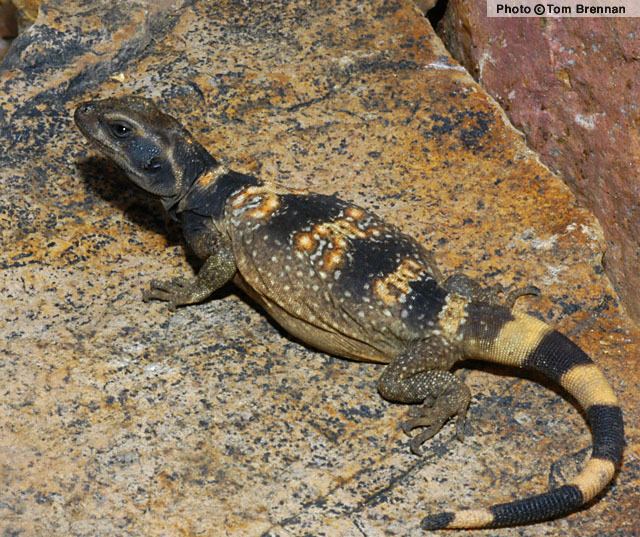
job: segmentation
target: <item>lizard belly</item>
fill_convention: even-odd
[[[292,307],[291,301],[284,307],[264,294],[257,291],[238,273],[233,282],[265,309],[270,316],[290,334],[305,343],[317,349],[328,353],[361,361],[388,363],[398,354],[398,350],[395,346],[382,344],[372,345],[365,340],[356,339],[353,333],[345,334],[336,330],[329,324],[323,323],[320,318],[311,313],[314,308],[300,304],[296,307]],[[366,334],[362,334],[363,339],[367,338]]]

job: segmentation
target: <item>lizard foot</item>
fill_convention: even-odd
[[[499,283],[486,287],[482,286],[472,279],[462,274],[454,274],[445,281],[444,286],[448,291],[465,297],[476,302],[484,302],[497,305],[504,305],[511,309],[515,304],[518,298],[527,295],[533,295],[538,296],[541,294],[538,288],[531,285],[513,289],[508,288]]]
[[[508,292],[505,301],[506,306],[511,309],[513,308],[518,298],[528,295],[538,296],[542,295],[540,289],[532,285],[514,289]]]
[[[150,283],[150,288],[143,291],[143,301],[156,300],[167,302],[170,310],[175,310],[177,306],[192,303],[193,286],[194,280],[190,279],[177,277],[167,281],[153,280]]]
[[[450,418],[456,416],[456,435],[459,440],[463,441],[466,415],[470,399],[470,392],[464,384],[460,383],[445,391],[437,398],[429,398],[422,404],[413,408],[409,412],[409,419],[400,424],[404,433],[410,436],[413,430],[419,428],[424,429],[411,438],[409,445],[411,452],[419,456],[423,454],[421,446],[438,432]]]

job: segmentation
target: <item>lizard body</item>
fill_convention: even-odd
[[[593,454],[581,473],[566,485],[535,496],[485,508],[426,516],[421,525],[424,529],[494,527],[535,522],[567,514],[595,497],[612,479],[621,460],[624,441],[622,414],[615,395],[597,366],[579,347],[537,318],[511,311],[511,306],[499,304],[494,293],[459,275],[443,280],[431,256],[420,244],[368,211],[333,196],[292,191],[226,168],[212,157],[176,120],[158,110],[150,100],[130,97],[84,103],[75,112],[77,126],[96,148],[122,166],[135,184],[159,198],[168,214],[181,222],[186,241],[204,264],[194,279],[176,278],[167,282],[153,281],[143,297],[167,301],[173,307],[200,302],[230,280],[243,289],[292,335],[319,349],[341,356],[387,364],[378,383],[379,394],[389,400],[416,405],[414,416],[402,425],[406,433],[419,428],[410,445],[414,453],[451,418],[457,417],[457,434],[461,438],[464,420],[471,392],[449,369],[460,359],[473,358],[539,371],[566,389],[584,410],[593,434]]]

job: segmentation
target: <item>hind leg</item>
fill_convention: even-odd
[[[456,376],[448,370],[459,358],[459,354],[440,338],[435,335],[426,340],[419,342],[399,356],[386,367],[379,380],[378,385],[379,392],[384,398],[392,401],[417,405],[410,412],[410,418],[400,426],[408,434],[418,428],[423,430],[411,438],[410,447],[413,453],[420,455],[422,444],[435,435],[450,418],[457,416],[457,436],[462,440],[466,413],[471,397],[468,387]]]
[[[504,305],[511,309],[519,297],[527,295],[531,295],[540,296],[540,290],[534,286],[527,286],[509,289],[498,283],[490,287],[484,287],[471,278],[461,273],[457,273],[446,279],[443,286],[447,291],[464,297],[475,302],[484,302],[497,305]]]

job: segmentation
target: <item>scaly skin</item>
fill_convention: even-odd
[[[153,281],[143,298],[166,301],[171,308],[203,301],[230,280],[243,289],[292,335],[319,349],[345,357],[388,364],[381,376],[377,388],[385,399],[414,405],[410,419],[402,425],[406,433],[419,429],[409,445],[414,453],[451,418],[456,417],[460,439],[471,392],[450,370],[459,359],[473,358],[539,371],[566,389],[584,410],[593,434],[593,453],[584,470],[568,484],[545,493],[492,507],[427,516],[421,525],[426,529],[457,528],[486,528],[535,522],[564,515],[592,499],[609,483],[621,461],[624,439],[622,416],[615,394],[593,361],[571,341],[537,319],[510,311],[518,294],[536,292],[531,287],[512,294],[503,307],[496,298],[499,290],[484,289],[461,274],[444,281],[429,253],[415,241],[366,210],[332,196],[295,192],[229,170],[214,159],[177,121],[158,110],[151,101],[130,97],[85,103],[76,109],[75,120],[81,131],[100,152],[116,161],[136,184],[159,199],[170,216],[181,222],[187,243],[204,262],[195,279],[175,278],[167,282]]]

